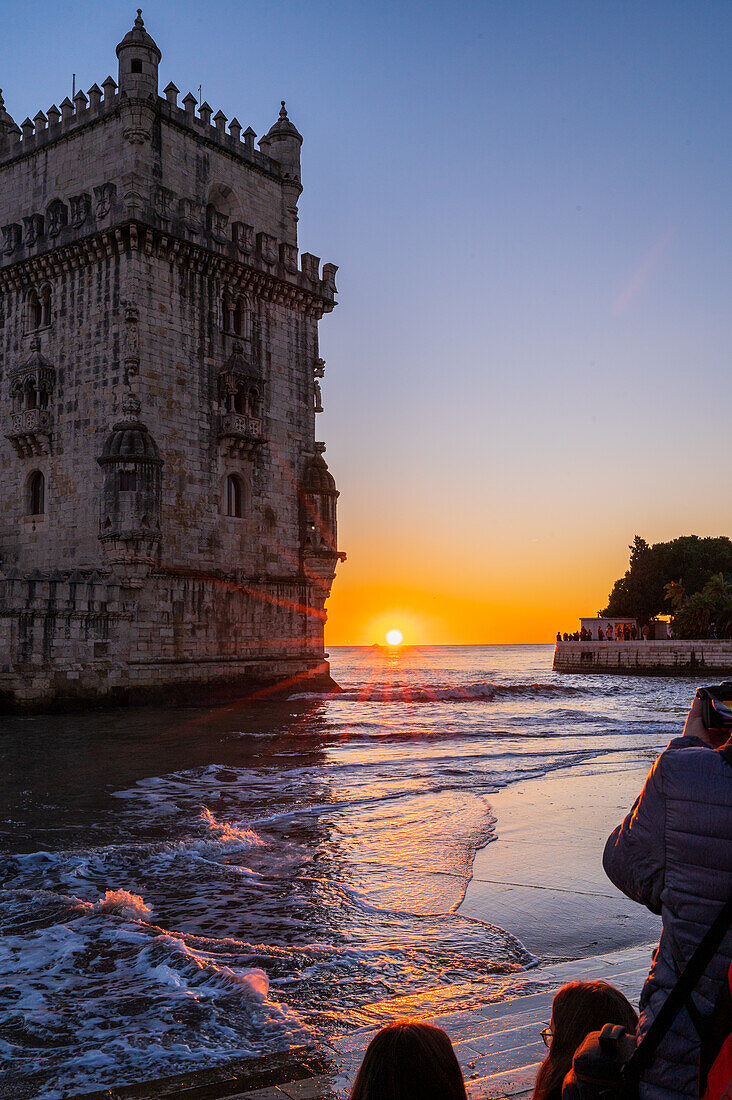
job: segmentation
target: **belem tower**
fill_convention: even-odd
[[[319,356],[318,321],[335,306],[335,266],[297,248],[301,137],[283,105],[276,123],[255,145],[255,132],[188,94],[182,98],[172,82],[158,95],[160,52],[139,15],[116,49],[119,74],[16,125],[0,101],[0,376],[2,411],[0,450],[0,709],[237,692],[284,681],[331,684],[323,639],[325,608],[338,561],[335,484],[314,434],[324,363]]]

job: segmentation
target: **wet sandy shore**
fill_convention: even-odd
[[[460,911],[463,915],[478,917],[513,932],[541,961],[595,955],[651,942],[660,935],[660,919],[626,898],[606,879],[601,862],[605,840],[630,808],[641,789],[654,755],[643,758],[635,753],[614,754],[512,785],[490,797],[491,808],[496,818],[496,838],[476,854],[472,878]]]

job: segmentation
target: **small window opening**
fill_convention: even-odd
[[[41,315],[40,324],[44,327],[51,325],[51,297],[50,288],[46,286],[42,290],[40,298],[40,307]]]
[[[135,470],[121,470],[119,474],[119,487],[120,491],[129,491],[134,492],[137,488],[137,476]]]
[[[240,480],[234,475],[229,475],[226,480],[226,513],[228,517],[238,518],[242,518],[242,489]]]
[[[44,514],[45,504],[45,480],[42,471],[33,471],[30,476],[28,482],[28,510],[30,515],[40,515]]]
[[[24,388],[24,408],[28,410],[36,409],[37,404],[37,396],[35,386],[32,382],[29,381]]]
[[[28,295],[27,300],[27,326],[30,331],[34,331],[41,327],[43,317],[42,313],[42,309],[38,294],[35,290],[31,290]]]
[[[131,73],[142,73],[143,69],[142,60],[138,59],[133,59],[131,63]]]

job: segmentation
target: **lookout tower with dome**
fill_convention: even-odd
[[[0,709],[151,698],[244,693],[265,683],[331,683],[323,643],[325,608],[338,561],[335,484],[315,435],[324,366],[318,348],[318,322],[335,304],[337,267],[297,248],[301,137],[282,102],[277,121],[258,142],[253,131],[174,86],[158,91],[161,52],[139,12],[117,49],[118,73],[17,125],[0,94],[0,387],[4,422],[0,428]]]

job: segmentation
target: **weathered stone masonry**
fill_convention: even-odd
[[[255,150],[253,131],[202,104],[170,85],[158,96],[159,51],[139,15],[118,48],[119,75],[17,126],[0,101],[0,381],[4,425],[0,440],[0,706],[40,706],[80,699],[121,701],[217,685],[229,690],[301,676],[329,680],[323,649],[324,607],[340,555],[336,540],[336,487],[315,437],[315,415],[321,408],[318,321],[335,306],[335,266],[297,249],[301,137],[284,110]]]

